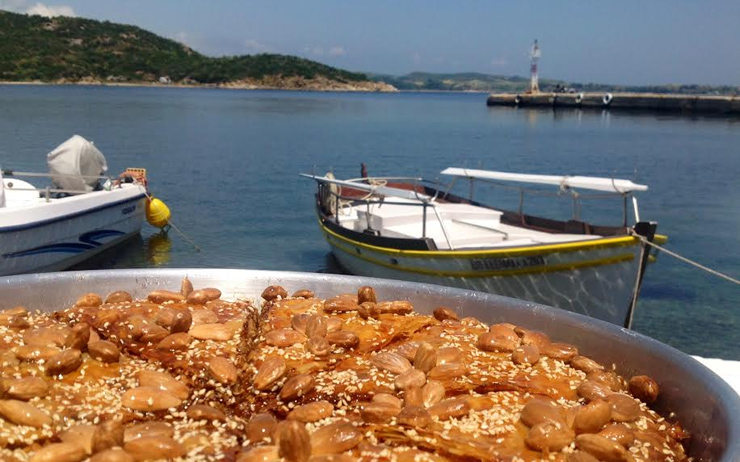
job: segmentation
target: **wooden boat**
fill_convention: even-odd
[[[48,155],[50,173],[32,173],[4,170],[0,176],[0,276],[14,274],[60,270],[68,268],[132,237],[140,232],[147,210],[146,172],[140,169],[130,169],[118,179],[102,175],[107,169],[104,156],[89,142],[76,134]],[[21,178],[31,179],[46,178],[52,180],[50,187],[39,188]]]
[[[656,240],[656,222],[641,221],[634,192],[648,190],[647,186],[620,179],[573,176],[532,175],[449,167],[441,173],[470,183],[468,198],[453,194],[450,188],[418,178],[360,178],[339,181],[332,176],[301,175],[317,181],[316,208],[321,229],[339,264],[351,274],[439,284],[498,294],[553,306],[630,327],[641,284],[650,255],[650,246],[643,242]],[[568,220],[557,220],[523,213],[524,197],[536,190],[522,185],[555,186],[557,194],[573,199],[573,216]],[[581,201],[592,196],[621,198],[620,226],[603,226],[580,220]],[[474,187],[480,182],[514,187],[519,190],[519,209],[515,211],[502,210],[473,200]],[[627,223],[630,208],[633,216],[632,224]]]

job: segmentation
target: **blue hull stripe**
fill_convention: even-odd
[[[45,220],[38,221],[31,223],[20,225],[0,227],[0,233],[15,232],[44,226],[52,223],[69,220],[69,219],[93,213],[97,211],[115,207],[124,204],[137,201],[146,197],[145,193],[131,198],[110,203],[78,212]]]
[[[79,239],[82,242],[76,243],[64,243],[45,245],[22,251],[1,255],[6,258],[14,258],[51,253],[64,253],[77,254],[82,253],[87,250],[93,249],[104,244],[93,240],[105,237],[120,236],[126,234],[116,230],[97,230],[82,234]]]

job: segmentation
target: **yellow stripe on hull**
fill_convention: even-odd
[[[473,278],[506,277],[564,271],[571,271],[576,269],[613,264],[633,260],[635,257],[633,253],[628,253],[610,257],[540,266],[528,268],[515,268],[507,270],[487,271],[447,271],[436,270],[420,267],[413,267],[394,264],[375,258],[355,252],[347,245],[333,240],[337,235],[324,227],[326,238],[330,245],[355,257],[373,264],[400,271],[442,277],[458,277]],[[353,240],[345,239],[353,245],[366,247],[371,247]],[[481,251],[474,255],[485,257],[490,256],[489,252]],[[430,252],[429,259],[437,258],[439,252]]]

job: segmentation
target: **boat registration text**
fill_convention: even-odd
[[[512,258],[476,258],[471,260],[472,269],[477,271],[490,270],[500,270],[524,268],[545,265],[545,258],[541,256],[526,256],[528,257]]]

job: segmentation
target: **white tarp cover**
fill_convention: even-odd
[[[74,135],[56,148],[47,155],[47,163],[55,188],[76,191],[92,191],[98,182],[98,179],[88,178],[80,178],[80,176],[100,176],[107,172],[107,165],[106,160],[102,153],[95,147],[93,143],[78,135]]]

